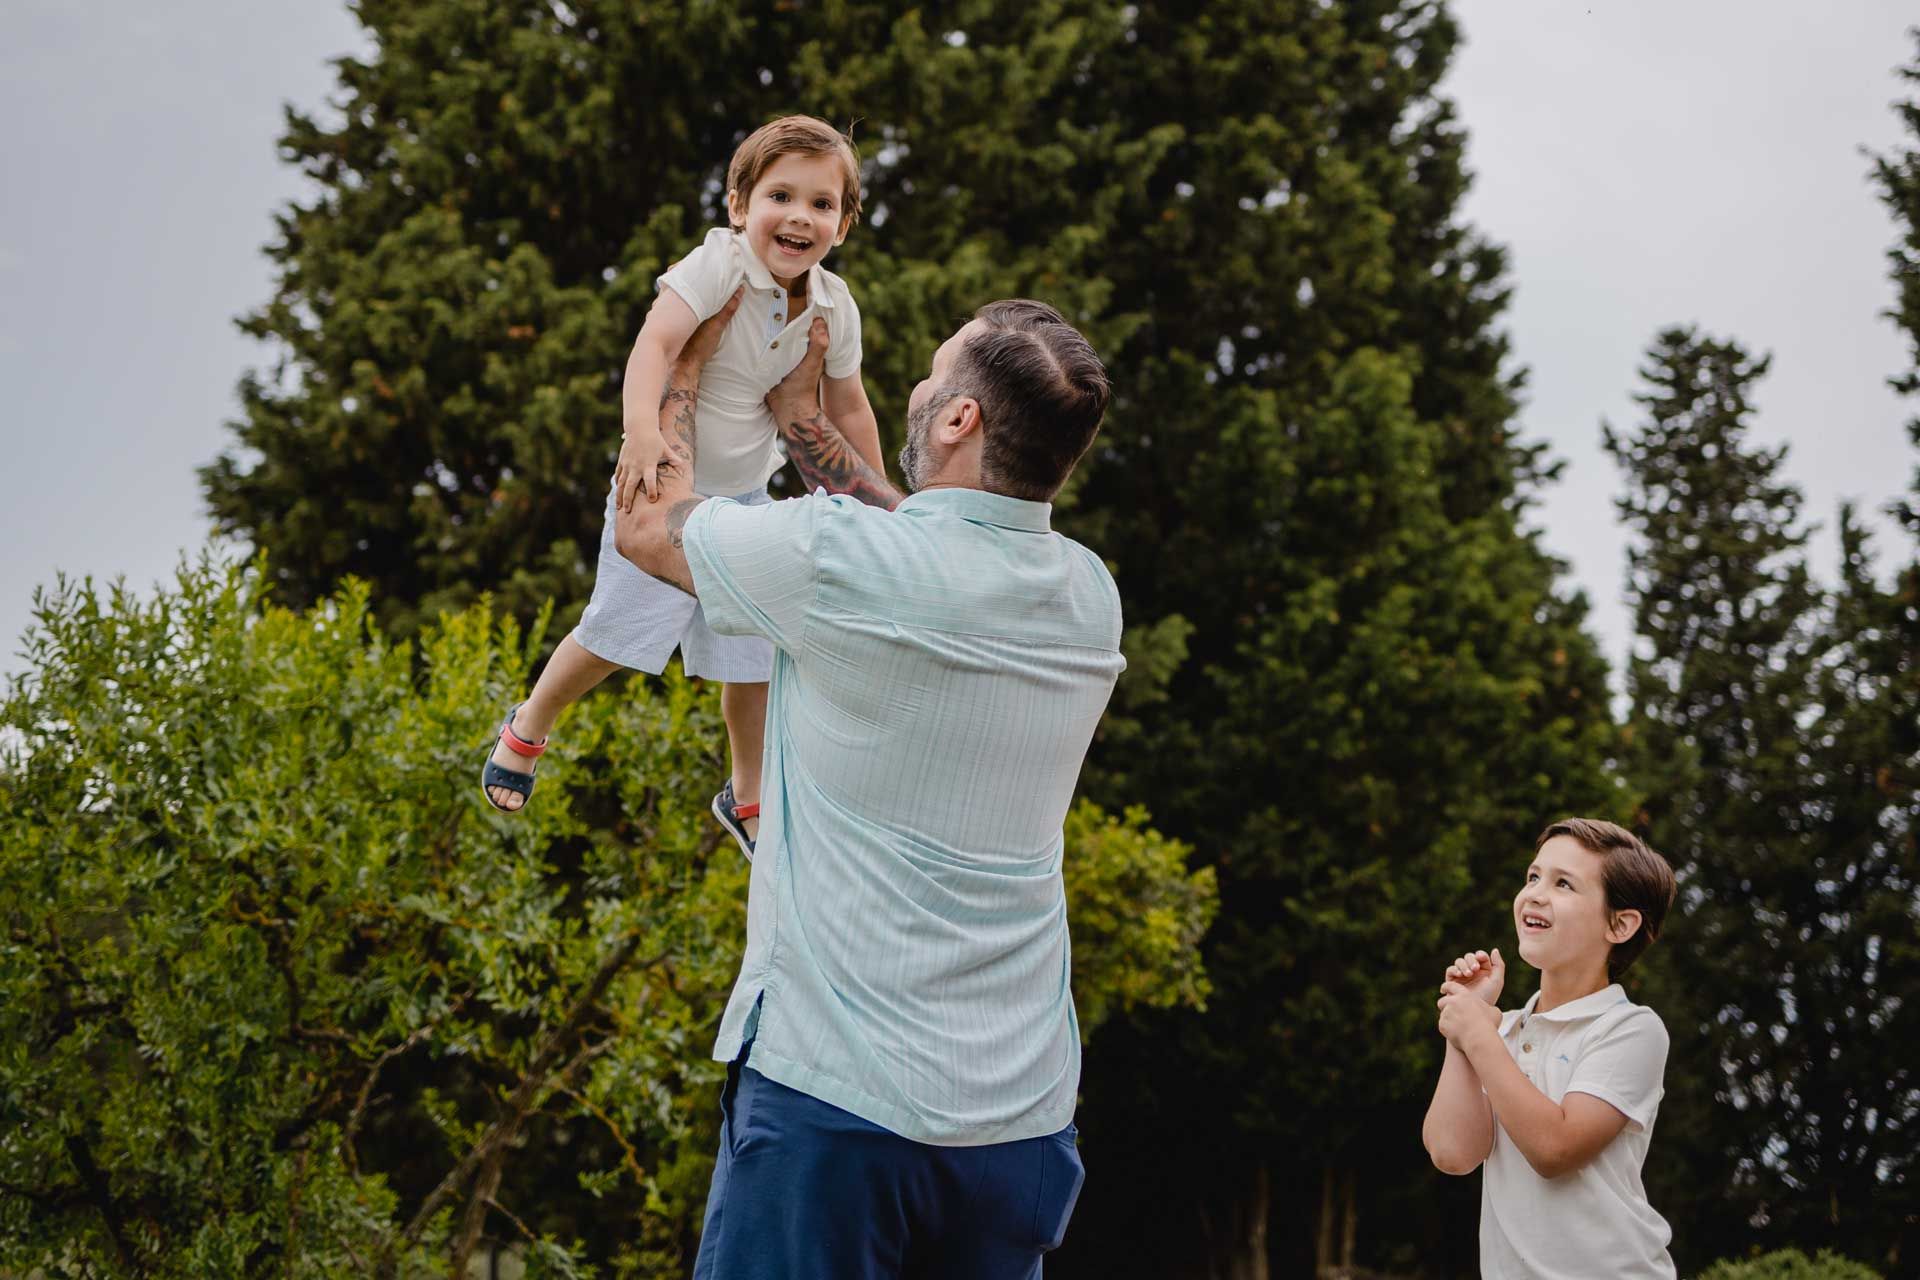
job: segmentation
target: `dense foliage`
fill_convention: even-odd
[[[260,574],[201,566],[151,602],[69,588],[43,600],[27,649],[33,667],[0,712],[0,1264],[177,1277],[439,1273],[488,1238],[521,1239],[542,1274],[678,1275],[691,1256],[717,1135],[711,1038],[739,961],[748,870],[702,803],[724,738],[713,690],[670,674],[638,698],[605,691],[576,706],[542,772],[541,802],[509,821],[483,804],[475,776],[496,709],[521,680],[539,637],[477,605],[394,645],[370,622],[367,590],[357,583],[303,613],[262,606]],[[1083,1031],[1126,1009],[1205,998],[1196,945],[1214,908],[1213,882],[1134,812],[1115,819],[1083,801],[1069,825],[1068,887]]]

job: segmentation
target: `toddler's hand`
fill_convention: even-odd
[[[638,493],[644,488],[650,502],[658,499],[659,493],[659,471],[666,458],[665,441],[657,427],[637,427],[627,432],[620,453],[614,477],[616,510],[624,512],[630,510]]]
[[[1458,957],[1447,969],[1442,989],[1446,991],[1448,985],[1455,985],[1463,992],[1476,996],[1489,1005],[1496,1005],[1504,985],[1505,967],[1499,952],[1496,947],[1491,953],[1480,951],[1470,952]]]

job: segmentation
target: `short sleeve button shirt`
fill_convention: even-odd
[[[1655,1011],[1631,1002],[1619,984],[1546,1011],[1536,1013],[1537,993],[1523,1008],[1503,1014],[1501,1036],[1525,1076],[1557,1105],[1570,1093],[1585,1093],[1608,1103],[1628,1118],[1625,1128],[1585,1167],[1551,1180],[1539,1176],[1496,1121],[1493,1147],[1485,1164],[1480,1235],[1482,1276],[1497,1280],[1671,1280],[1677,1274],[1667,1251],[1671,1229],[1649,1202],[1640,1178],[1662,1093],[1669,1036]]]
[[[843,279],[817,264],[809,270],[806,305],[796,312],[789,294],[747,246],[744,236],[726,228],[714,228],[694,250],[658,278],[657,286],[678,294],[701,321],[714,315],[743,283],[747,290],[714,357],[704,367],[700,390],[699,437],[693,485],[701,495],[737,496],[760,488],[782,463],[775,446],[776,429],[763,398],[797,365],[807,349],[806,333],[815,315],[826,317],[829,335],[826,375],[838,379],[859,373],[862,358],[860,314]]]
[[[971,489],[916,493],[892,513],[825,494],[751,507],[715,499],[695,509],[683,540],[700,602],[716,632],[763,635],[776,645],[763,772],[762,823],[750,885],[746,953],[713,1053],[730,1061],[751,1036],[750,1064],[769,1077],[917,1141],[960,1147],[1052,1134],[1070,1122],[1081,1065],[1062,877],[1062,825],[1090,739],[1122,667],[1119,594],[1100,559],[1049,528],[1050,507]]]

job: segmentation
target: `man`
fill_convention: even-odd
[[[909,401],[904,497],[848,447],[817,399],[826,335],[816,321],[808,356],[768,401],[807,484],[838,491],[753,507],[691,495],[699,366],[718,333],[694,335],[669,381],[662,428],[677,462],[659,500],[620,515],[615,545],[637,567],[697,595],[715,632],[766,636],[776,647],[745,956],[713,1053],[730,1066],[719,1153],[695,1275],[702,1280],[1038,1277],[1041,1255],[1060,1244],[1084,1175],[1071,1122],[1080,1066],[1062,877],[1062,825],[1092,733],[1122,667],[1119,595],[1099,558],[1049,529],[1050,502],[1096,434],[1108,400],[1107,376],[1088,342],[1044,303],[991,303],[941,346]]]

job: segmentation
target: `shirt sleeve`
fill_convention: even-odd
[[[686,302],[700,322],[718,312],[744,277],[731,232],[716,228],[686,256],[657,278],[656,287],[662,289],[670,288]]]
[[[1663,1091],[1664,1068],[1670,1039],[1658,1015],[1643,1006],[1609,1025],[1597,1028],[1579,1050],[1565,1093],[1579,1092],[1598,1098],[1619,1110],[1635,1128],[1643,1131],[1652,1125]]]
[[[709,625],[718,634],[762,636],[790,654],[799,652],[817,593],[819,575],[817,553],[822,521],[831,512],[834,498],[810,496],[749,506],[724,498],[711,498],[693,510],[684,527],[682,539],[696,593]]]
[[[858,374],[862,363],[862,329],[860,313],[849,292],[842,292],[832,310],[833,322],[830,328],[830,343],[825,366],[826,376],[834,378],[844,378]]]

